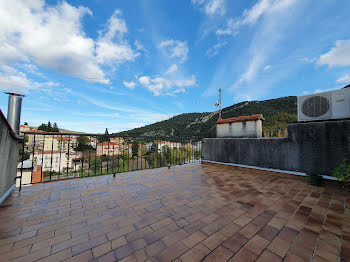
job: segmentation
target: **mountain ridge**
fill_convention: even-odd
[[[226,107],[222,109],[222,119],[246,115],[257,114],[263,114],[265,120],[263,124],[263,134],[265,137],[280,136],[285,136],[287,125],[297,121],[297,98],[292,96],[278,98],[260,101],[245,101]],[[218,119],[219,110],[214,112],[194,113],[185,113],[174,116],[166,120],[161,121],[148,125],[130,130],[117,133],[118,135],[129,136],[145,136],[186,137],[196,137],[200,138],[209,137],[215,137],[216,133],[215,128],[215,124]]]

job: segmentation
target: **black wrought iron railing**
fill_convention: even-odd
[[[20,157],[17,169],[17,186],[27,185],[55,181],[65,179],[79,178],[109,174],[114,176],[118,173],[163,167],[169,167],[175,165],[197,162],[201,162],[201,140],[196,138],[166,137],[157,137],[141,136],[137,137],[110,135],[84,134],[60,133],[49,133],[36,131],[38,132],[23,132],[23,143],[20,149]]]

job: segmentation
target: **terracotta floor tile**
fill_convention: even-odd
[[[233,252],[237,252],[241,247],[245,245],[245,244],[248,240],[249,239],[245,237],[239,233],[237,233],[223,243],[224,246],[228,248]]]
[[[205,257],[211,252],[207,247],[200,243],[185,253],[180,257],[180,260],[183,262],[193,262],[200,261]]]
[[[290,247],[291,247],[291,243],[279,237],[276,237],[276,238],[272,240],[272,242],[268,245],[268,249],[278,255],[283,258],[287,253]]]
[[[101,256],[109,252],[110,250],[111,252],[111,242],[106,242],[108,243],[103,244],[92,249],[93,254],[94,258],[100,257]]]
[[[243,248],[238,251],[234,256],[234,257],[229,260],[231,262],[240,262],[244,261],[245,262],[252,262],[256,260],[257,256],[256,254],[250,251],[250,250],[243,247]]]
[[[219,232],[217,232],[215,233],[203,241],[202,243],[211,250],[213,250],[224,242],[227,238],[226,236]]]
[[[285,258],[284,262],[306,262],[309,260],[306,260],[290,252],[289,252]]]
[[[252,223],[250,223],[248,224],[239,231],[239,233],[249,239],[253,237],[256,233],[258,233],[261,228],[258,226]]]
[[[243,227],[249,223],[250,221],[251,223],[252,218],[248,217],[244,215],[242,215],[235,220],[234,221],[234,222],[242,227]]]
[[[285,261],[309,261],[313,255],[313,261],[334,261],[341,255],[344,261],[350,260],[350,193],[334,188],[309,186],[303,181],[274,175],[268,172],[205,164],[189,164],[174,167],[146,170],[119,174],[114,178],[110,175],[43,184],[22,188],[21,195],[15,189],[5,203],[6,207],[0,210],[0,260],[16,259],[20,261],[36,260],[49,261],[58,261],[68,259],[75,261],[87,261],[95,257],[94,261],[114,261],[118,259],[124,261],[168,261],[173,259],[177,262],[184,261],[213,260],[243,260],[280,261],[285,255]],[[316,254],[312,253],[317,245]]]
[[[157,256],[156,255],[156,260],[159,261],[163,262],[164,261],[171,261],[185,253],[188,249],[188,247],[181,242],[179,242],[169,247],[163,251]]]
[[[283,260],[284,259],[274,253],[268,250],[269,249],[264,249],[266,250],[260,255],[256,261],[261,262],[279,262]]]
[[[149,257],[153,257],[157,255],[167,248],[166,244],[161,240],[159,240],[150,245],[145,248],[146,253],[148,256]]]
[[[196,232],[182,240],[185,245],[189,248],[191,248],[193,247],[208,237],[207,235],[199,231]]]
[[[223,262],[229,260],[229,259],[234,253],[228,249],[222,246],[220,246],[217,248],[211,253],[206,257],[204,261],[209,262]]]
[[[264,238],[269,241],[270,241],[275,238],[275,237],[279,232],[279,230],[271,226],[267,225],[263,227],[258,233],[259,236]]]
[[[256,235],[246,243],[244,247],[248,249],[257,255],[260,255],[261,253],[266,247],[270,242],[267,240],[257,235]]]

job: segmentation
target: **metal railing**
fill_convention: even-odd
[[[111,135],[85,134],[33,132],[24,132],[23,144],[20,151],[20,161],[17,167],[17,186],[21,189],[22,185],[29,185],[39,183],[49,182],[67,179],[79,178],[109,174],[114,176],[118,173],[163,167],[167,167],[194,162],[201,162],[201,140],[194,138],[137,136],[139,137]]]

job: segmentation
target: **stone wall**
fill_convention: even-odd
[[[13,131],[0,109],[0,204],[4,199],[9,192],[9,191],[15,184],[15,179],[17,170],[18,150],[19,143],[20,139]]]
[[[288,126],[288,138],[208,138],[203,140],[202,156],[204,160],[209,160],[213,161],[247,165],[260,167],[320,174],[325,175],[330,175],[333,169],[339,165],[343,157],[350,157],[350,120],[343,120],[339,121],[330,121],[302,123],[293,124]]]

